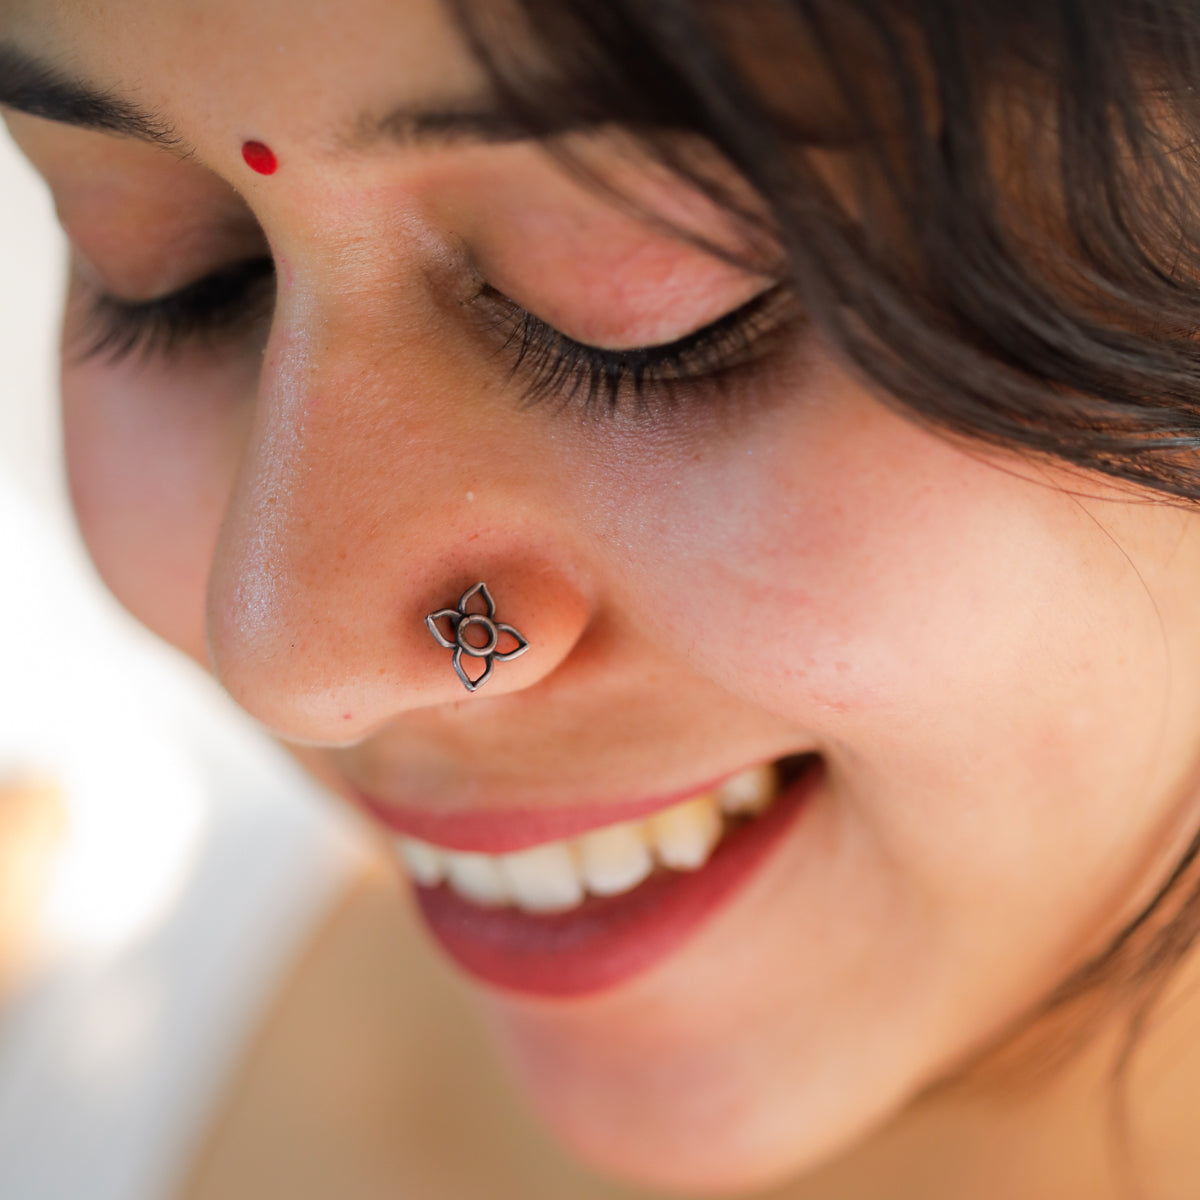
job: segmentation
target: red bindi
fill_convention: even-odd
[[[278,168],[278,161],[276,155],[266,144],[256,141],[246,141],[242,148],[242,156],[249,167],[262,175],[273,175]]]

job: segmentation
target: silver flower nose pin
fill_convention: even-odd
[[[475,692],[491,677],[494,661],[507,662],[517,658],[529,649],[529,642],[512,626],[495,620],[495,604],[485,584],[481,581],[463,593],[456,609],[447,608],[427,615],[425,622],[432,635],[443,648],[453,650],[453,668],[468,692]],[[483,660],[485,665],[481,674],[473,680],[466,672],[463,662],[465,656]],[[502,652],[498,649],[502,634],[515,640],[515,648]],[[468,612],[468,605],[477,597],[483,602],[486,612]],[[438,626],[439,621],[447,622],[449,631],[448,637]],[[475,640],[467,639],[470,632]]]

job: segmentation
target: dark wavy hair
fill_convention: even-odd
[[[790,284],[828,340],[887,402],[943,433],[1054,460],[1130,484],[1135,494],[1180,503],[1200,501],[1200,111],[1200,7],[1192,0],[447,0],[510,119],[548,142],[577,128],[611,125],[632,134],[641,148],[720,202],[748,233],[748,245],[775,247],[774,270]],[[1101,993],[1136,1001],[1113,1077],[1123,1075],[1137,1035],[1170,970],[1192,945],[1200,922],[1199,834],[1159,894],[1100,956],[1070,977],[1024,1025],[1040,1029],[1068,1009],[1055,1045],[1084,1045],[1084,1001]],[[749,205],[725,183],[729,166],[760,203]],[[1023,1064],[1066,1061],[1040,1046]],[[1011,1050],[1017,1030],[995,1047]]]

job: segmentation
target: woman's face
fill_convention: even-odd
[[[411,115],[477,107],[484,80],[434,0],[205,0],[6,0],[0,30],[15,47],[162,121],[177,146],[14,115],[11,130],[50,184],[74,252],[63,381],[69,478],[83,533],[104,579],[134,615],[209,668],[236,700],[337,790],[391,827],[457,851],[514,851],[660,809],[764,761],[819,755],[788,792],[697,872],[662,873],[620,897],[538,917],[426,893],[430,921],[472,975],[519,1078],[548,1123],[582,1155],[614,1173],[683,1189],[739,1189],[804,1169],[858,1138],[999,1031],[1108,939],[1148,893],[1192,821],[1200,707],[1200,546],[1196,516],[916,428],[873,396],[834,354],[765,283],[610,202],[535,145]],[[584,351],[557,365],[547,331],[518,365],[522,309],[578,342],[618,351],[680,340],[750,303],[750,319],[665,368],[681,376],[724,370],[722,385],[693,378],[588,406]],[[423,621],[481,579],[531,647],[469,695]],[[274,313],[252,266],[174,305],[202,326],[169,342],[163,316],[134,354],[88,353],[115,298],[137,305],[269,254],[278,277]],[[720,218],[684,190],[593,136],[586,151],[636,196],[697,231],[723,236]],[[279,170],[259,175],[242,158],[247,139],[269,144]]]

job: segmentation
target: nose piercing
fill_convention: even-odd
[[[478,690],[492,674],[494,661],[507,662],[517,658],[529,649],[528,642],[513,626],[495,621],[495,604],[485,584],[481,581],[463,593],[456,609],[446,608],[425,616],[425,625],[442,648],[453,649],[453,668],[469,693]],[[473,680],[467,673],[463,664],[464,656],[482,659],[485,665],[481,674]],[[468,606],[477,596],[487,609],[485,613],[468,613]],[[498,649],[502,633],[515,641],[515,648],[502,652]],[[446,620],[450,632],[449,636],[444,635],[436,623]],[[468,641],[467,632],[475,629],[476,642]]]

